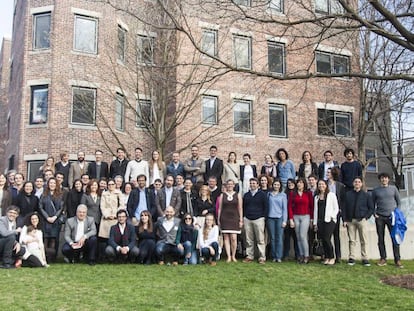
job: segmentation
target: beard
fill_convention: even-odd
[[[84,161],[84,157],[78,157],[78,160],[79,162],[83,162]]]

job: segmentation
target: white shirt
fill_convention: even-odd
[[[77,222],[77,224],[78,222],[76,231],[75,242],[76,242],[80,241],[84,235],[84,228],[85,222],[83,221],[78,220]]]
[[[162,224],[166,231],[169,232],[174,226],[174,218],[171,218],[171,220],[164,219],[163,223]]]

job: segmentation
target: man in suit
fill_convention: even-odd
[[[133,189],[129,196],[127,204],[127,208],[128,214],[132,224],[135,226],[138,224],[142,211],[148,210],[151,214],[153,218],[156,218],[157,213],[156,211],[153,192],[148,188],[146,188],[146,184],[147,180],[146,176],[143,174],[137,175],[137,188]]]
[[[65,261],[73,262],[75,255],[78,255],[82,252],[88,255],[87,258],[89,265],[95,265],[96,261],[97,240],[96,236],[97,232],[95,222],[93,217],[87,216],[87,205],[81,204],[77,207],[76,216],[68,219],[65,226],[65,231],[64,235],[65,243],[62,248],[62,254],[66,257]]]
[[[139,250],[136,245],[136,238],[135,227],[131,224],[127,222],[127,212],[122,209],[117,211],[117,217],[118,223],[111,227],[109,236],[108,245],[105,250],[106,255],[110,261],[114,261],[115,258],[124,259],[124,260],[128,259],[133,263],[139,254]]]
[[[221,178],[223,171],[223,162],[221,159],[217,158],[217,147],[213,145],[213,146],[210,147],[210,158],[204,162],[204,181],[207,182],[211,176],[212,176],[216,177],[217,183],[218,188],[221,189],[222,182],[222,178]]]
[[[85,156],[84,152],[80,151],[79,151],[77,155],[78,160],[77,161],[77,162],[72,163],[69,170],[69,175],[68,179],[69,187],[73,187],[73,181],[76,179],[80,179],[83,174],[87,174],[88,170],[88,164],[85,160]]]
[[[109,172],[108,163],[102,161],[103,157],[103,152],[100,150],[96,150],[95,153],[95,161],[91,163],[89,163],[87,172],[90,177],[90,178],[99,180],[103,178],[109,179]]]
[[[175,215],[178,215],[179,211],[181,207],[181,195],[179,191],[173,187],[174,181],[174,177],[171,175],[167,175],[165,179],[164,186],[156,197],[155,203],[156,201],[157,212],[159,217],[164,216],[164,213],[167,207],[170,206],[175,210]]]
[[[120,176],[124,177],[126,171],[127,165],[129,161],[126,158],[126,153],[124,149],[122,148],[118,148],[117,151],[117,157],[116,159],[112,161],[109,174],[111,178],[114,178],[119,175]]]

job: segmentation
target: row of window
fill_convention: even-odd
[[[75,15],[73,50],[79,52],[97,54],[97,36],[98,22],[96,18],[79,15]],[[316,63],[316,71],[320,73],[335,74],[343,74],[349,72],[349,57],[320,51],[315,51]],[[233,39],[234,63],[237,68],[244,69],[252,69],[252,37],[234,34]],[[50,49],[50,32],[51,12],[34,15],[34,22],[33,49]],[[279,74],[286,74],[286,59],[285,44],[268,40],[267,42],[268,66],[268,72]],[[145,64],[154,64],[154,50],[155,38],[150,36],[138,35],[136,44],[137,62]],[[218,35],[217,30],[211,29],[203,29],[202,33],[201,50],[208,55],[214,56],[218,56]],[[127,30],[119,24],[118,30],[117,57],[119,61],[125,62],[127,45]]]
[[[322,14],[343,14],[344,10],[342,6],[338,0],[315,0],[315,12]],[[284,11],[284,0],[268,0],[267,6],[272,12],[276,12],[283,13]],[[237,5],[248,7],[252,6],[252,0],[232,0],[233,3]]]
[[[82,125],[95,125],[96,109],[96,89],[92,88],[78,87],[72,87],[71,123]],[[337,136],[352,137],[352,114],[348,112],[343,112],[324,109],[318,109],[318,134],[325,136]],[[235,133],[246,134],[252,134],[253,130],[252,126],[253,122],[253,103],[251,100],[239,99],[233,99],[233,128]],[[31,97],[30,124],[46,124],[48,120],[48,85],[31,86]],[[287,137],[287,110],[285,105],[274,103],[269,103],[268,112],[269,135],[279,137]],[[218,96],[204,95],[201,100],[202,114],[202,123],[209,125],[218,125],[219,121]],[[151,100],[145,99],[141,99],[137,101],[136,118],[136,126],[140,127],[144,127],[152,121],[152,109]],[[115,102],[115,129],[122,131],[125,129],[125,97],[117,92]]]

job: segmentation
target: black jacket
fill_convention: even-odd
[[[342,210],[342,217],[344,222],[350,222],[354,219],[360,220],[364,219],[369,219],[373,215],[374,211],[374,205],[370,194],[362,190],[358,192],[353,190],[346,192],[345,199],[345,203]]]

